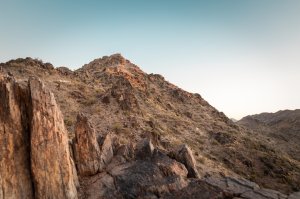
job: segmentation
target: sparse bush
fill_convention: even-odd
[[[95,98],[90,98],[84,101],[82,101],[82,104],[86,106],[92,106],[92,105],[97,103],[97,99]]]

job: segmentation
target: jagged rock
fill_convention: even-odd
[[[67,132],[64,125],[63,117],[56,103],[53,93],[46,89],[42,83],[37,79],[33,78],[29,80],[29,86],[31,94],[32,104],[31,136],[31,165],[34,184],[35,198],[66,198],[70,199],[77,198],[77,193],[74,180],[72,164],[69,149]]]
[[[11,198],[47,198],[70,199],[77,198],[77,191],[74,182],[76,178],[72,164],[72,160],[69,153],[67,132],[65,129],[61,113],[56,104],[53,94],[45,88],[43,84],[37,79],[31,78],[27,84],[24,82],[16,82],[13,78],[7,77],[0,77],[0,142],[1,146],[0,155],[0,199]]]
[[[102,170],[109,164],[112,159],[114,154],[113,149],[113,135],[110,133],[108,133],[102,140],[100,144],[101,146],[100,164],[100,169]]]
[[[83,176],[96,174],[100,169],[100,150],[95,133],[95,132],[88,119],[84,114],[78,114],[75,129],[74,152],[77,168],[79,175]]]
[[[10,198],[21,199],[26,199],[33,198],[33,185],[30,174],[30,152],[29,154],[30,147],[29,143],[30,133],[28,121],[29,117],[27,110],[29,107],[29,92],[27,88],[23,88],[11,78],[6,77],[6,78],[0,75],[0,150],[0,199]]]
[[[193,178],[199,178],[199,174],[196,167],[196,162],[191,150],[190,149],[187,145],[182,145],[177,149],[171,152],[170,153],[169,155],[176,160],[184,164],[186,167],[188,171],[188,177]]]
[[[77,117],[77,121],[75,127],[74,155],[76,160],[76,163],[78,171],[81,176],[87,176],[94,175],[103,170],[110,162],[113,157],[113,135],[109,132],[105,137],[101,138],[101,137],[97,139],[95,132],[87,117],[83,114],[79,114]]]
[[[137,147],[136,156],[141,159],[145,159],[153,157],[152,156],[154,151],[154,147],[151,141],[152,140],[146,139],[138,143]]]

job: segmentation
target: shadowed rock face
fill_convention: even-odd
[[[65,129],[62,115],[56,104],[53,94],[44,88],[43,84],[37,79],[33,78],[28,81],[28,85],[19,83],[12,78],[0,76],[0,96],[1,100],[0,107],[0,142],[1,146],[0,155],[0,198],[62,198],[77,198],[77,192],[74,183],[75,176],[73,169],[68,147],[68,141],[67,132]]]

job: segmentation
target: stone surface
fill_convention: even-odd
[[[30,174],[30,164],[29,141],[30,133],[29,129],[27,109],[29,105],[29,93],[28,89],[22,87],[11,78],[6,78],[0,75],[0,153],[0,199],[9,198],[22,199],[33,198],[33,185]]]
[[[143,139],[145,140],[140,141],[137,146],[136,155],[139,159],[144,159],[151,158],[153,154],[154,150],[154,147],[151,141],[152,140],[147,139]]]
[[[67,198],[72,199],[77,197],[77,191],[75,186],[76,176],[69,150],[67,131],[65,129],[62,115],[55,101],[54,96],[38,79],[32,78],[28,81],[28,85],[24,82],[16,82],[13,78],[0,76],[0,141],[1,146],[0,155],[0,198],[12,198],[16,199],[27,198],[56,198],[60,199]]]
[[[33,78],[29,80],[29,86],[31,95],[32,103],[31,137],[31,165],[34,184],[35,198],[55,198],[59,199],[68,198],[77,198],[77,193],[74,180],[72,164],[69,149],[67,132],[64,125],[63,117],[56,103],[53,93],[46,89],[43,84],[37,79]]]
[[[113,134],[109,133],[102,139],[101,146],[100,163],[100,169],[101,171],[106,168],[106,166],[110,163],[112,159],[114,154],[113,147],[114,137],[113,139]]]
[[[239,178],[225,177],[215,178],[217,177],[209,177],[205,179],[204,180],[204,181],[219,188],[232,195],[246,199],[286,199],[287,195],[280,193],[280,192],[268,189],[260,188],[257,184],[247,180]]]
[[[186,167],[188,171],[188,177],[193,178],[199,178],[199,174],[196,167],[196,162],[191,150],[187,145],[182,145],[177,149],[171,152],[170,155],[171,157],[184,164]]]
[[[84,114],[78,114],[76,123],[75,128],[74,152],[75,160],[76,160],[76,164],[79,175],[83,176],[96,174],[100,169],[100,150],[96,137],[95,132],[87,118]]]

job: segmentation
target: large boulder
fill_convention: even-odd
[[[113,155],[114,136],[110,133],[106,134],[105,136],[101,136],[97,137],[94,129],[88,119],[85,115],[81,113],[77,117],[77,121],[75,127],[74,153],[78,172],[82,176],[89,176],[94,175],[104,170],[109,163],[112,159],[114,154]]]
[[[77,168],[79,175],[84,176],[89,175],[93,175],[99,172],[100,168],[100,150],[95,133],[95,132],[88,119],[84,114],[78,114],[75,129],[74,152]]]
[[[171,157],[185,165],[188,171],[188,177],[193,178],[199,178],[199,174],[196,167],[196,161],[194,157],[190,148],[186,145],[183,145],[172,151],[169,153],[170,157]]]

